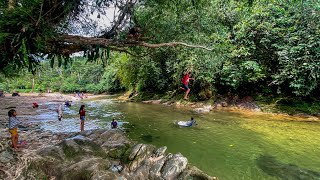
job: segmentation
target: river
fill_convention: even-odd
[[[88,115],[88,119],[85,125],[85,129],[109,128],[111,119],[116,118],[120,123],[130,139],[139,142],[152,144],[158,147],[164,146],[168,147],[168,152],[173,153],[181,152],[189,161],[192,165],[196,166],[210,175],[216,176],[221,180],[231,180],[240,179],[251,180],[294,179],[320,179],[320,140],[319,136],[320,128],[320,122],[307,119],[299,119],[295,117],[266,114],[262,113],[215,111],[202,115],[194,113],[188,110],[183,110],[162,105],[156,105],[137,103],[123,103],[114,101],[111,99],[95,99],[81,102],[86,105],[86,110]],[[54,123],[43,123],[42,128],[54,131],[78,131],[78,117],[77,111],[80,106],[79,101],[70,108],[65,108],[64,113],[64,118],[59,127]],[[181,128],[175,125],[175,121],[186,120],[190,119],[190,117],[194,117],[197,121],[197,125],[193,127]],[[49,117],[52,115],[44,115]]]

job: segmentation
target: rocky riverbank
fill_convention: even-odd
[[[212,100],[196,102],[186,101],[182,99],[178,100],[170,100],[162,99],[148,100],[142,101],[142,103],[151,104],[161,104],[167,106],[174,106],[172,107],[187,109],[195,112],[201,114],[209,113],[211,111],[224,111],[241,113],[248,114],[252,114],[267,113],[273,116],[278,116],[279,120],[284,119],[288,119],[284,117],[289,117],[297,121],[308,121],[312,122],[316,121],[320,121],[320,112],[312,115],[304,113],[298,113],[290,115],[288,113],[282,112],[277,111],[277,112],[267,110],[274,107],[269,107],[265,105],[260,105],[250,96],[248,96],[241,98],[237,96],[219,96],[219,98],[214,101]],[[132,99],[122,95],[121,100],[124,101],[129,101]]]
[[[166,147],[157,148],[151,145],[144,144],[140,144],[130,141],[122,131],[117,129],[113,130],[105,129],[85,131],[81,133],[54,133],[50,131],[44,131],[35,123],[28,123],[36,115],[50,110],[46,109],[45,103],[61,103],[67,100],[77,101],[74,97],[60,94],[51,94],[43,96],[22,94],[20,97],[10,97],[0,98],[1,105],[0,112],[0,179],[218,179],[209,176],[195,167],[189,165],[187,159],[180,153],[174,154],[166,153]],[[18,116],[26,128],[19,131],[19,139],[26,140],[26,145],[17,151],[11,149],[10,135],[6,127],[7,121],[7,111],[12,108],[17,109]],[[32,107],[32,102],[37,102],[40,108],[36,111]]]

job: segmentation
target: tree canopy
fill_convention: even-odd
[[[168,0],[67,0],[12,0],[0,2],[0,71],[5,72],[12,72],[21,67],[28,67],[30,71],[35,72],[37,65],[44,59],[50,59],[52,67],[56,61],[59,66],[68,64],[71,60],[69,56],[76,52],[82,52],[88,61],[95,61],[105,65],[104,73],[100,73],[102,81],[98,83],[101,88],[107,84],[112,89],[134,89],[138,91],[146,91],[163,92],[175,90],[180,83],[181,73],[193,65],[193,76],[197,77],[193,85],[193,91],[197,93],[199,99],[210,98],[210,94],[217,92],[247,94],[259,93],[268,94],[284,94],[292,96],[319,96],[320,58],[320,2],[316,0],[297,1],[293,0],[278,1],[274,0],[245,1],[231,0],[180,0],[176,1]],[[128,30],[133,27],[140,27],[142,36],[138,38],[128,38]],[[111,53],[115,51],[124,52],[129,56],[123,56]]]
[[[77,0],[12,0],[10,1],[1,3],[0,32],[0,48],[2,52],[0,57],[1,65],[0,70],[13,66],[21,67],[28,66],[30,71],[34,71],[34,69],[39,62],[45,55],[49,55],[49,58],[56,57],[60,58],[63,57],[67,64],[70,55],[77,52],[84,51],[90,59],[96,58],[101,55],[100,50],[102,48],[130,53],[127,47],[138,46],[142,46],[152,48],[167,46],[175,46],[180,45],[211,50],[207,47],[196,45],[191,45],[181,42],[162,42],[161,44],[150,44],[144,40],[148,40],[152,43],[152,38],[144,37],[138,38],[127,38],[128,28],[141,25],[134,18],[134,9],[137,7],[143,7],[148,2],[133,0],[87,0],[85,1]]]

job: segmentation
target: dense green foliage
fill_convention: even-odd
[[[217,91],[222,93],[231,92],[243,95],[258,93],[303,96],[315,96],[319,90],[320,64],[320,24],[318,20],[320,16],[320,3],[316,1],[270,1],[256,1],[250,6],[246,2],[218,0],[220,1],[160,1],[149,1],[143,6],[137,9],[136,18],[140,26],[145,28],[145,36],[155,36],[154,42],[173,41],[185,41],[196,44],[207,44],[213,48],[212,52],[195,49],[176,48],[172,49],[163,49],[148,51],[148,56],[144,60],[133,58],[135,64],[144,63],[139,65],[141,77],[135,75],[138,89],[150,87],[155,91],[171,90],[179,85],[182,71],[184,71],[190,66],[194,67],[193,75],[197,78],[192,87],[199,94],[202,90]]]
[[[120,54],[108,51],[108,56],[96,56],[104,63],[87,63],[78,59],[62,68],[58,66],[50,70],[48,62],[39,63],[45,65],[34,75],[36,79],[36,89],[44,89],[48,87],[57,91],[72,92],[77,90],[97,93],[108,92],[116,92],[120,90],[129,90],[162,94],[169,92],[174,93],[180,85],[183,72],[193,66],[192,75],[196,80],[190,84],[192,95],[199,100],[211,98],[216,93],[233,93],[242,96],[255,94],[308,97],[319,97],[320,83],[320,2],[315,0],[299,1],[269,1],[265,0],[255,1],[200,0],[196,1],[184,0],[176,1],[162,0],[164,1],[147,0],[136,4],[134,14],[134,24],[141,27],[143,36],[151,43],[157,43],[178,41],[193,44],[206,45],[214,50],[210,51],[202,49],[179,47],[166,47],[155,49],[148,49],[140,47],[131,47],[130,52],[137,55]],[[0,88],[10,90],[23,86],[30,89],[30,79],[34,76],[22,71],[24,77],[2,84]],[[41,45],[41,41],[35,38],[35,42]],[[1,37],[7,37],[2,32]],[[5,22],[0,22],[1,27]],[[28,76],[29,82],[25,80]],[[16,72],[14,69],[9,72]]]
[[[116,92],[123,89],[121,85],[119,80],[116,75],[116,69],[111,67],[115,65],[108,66],[108,68],[104,68],[101,64],[91,63],[82,58],[74,58],[73,62],[66,67],[60,67],[54,64],[52,69],[50,62],[43,62],[41,68],[34,75],[26,71],[20,73],[21,76],[18,79],[17,77],[4,79],[2,83],[0,83],[0,88],[7,91],[32,92],[30,91],[39,92],[46,92],[49,90],[56,92],[58,91],[68,93],[73,93],[78,91],[85,92],[99,93],[108,92]],[[33,79],[34,81],[34,89],[32,89]],[[124,59],[127,57],[121,55]]]
[[[235,26],[236,31],[235,40],[235,44],[237,48],[235,57],[241,64],[247,61],[255,62],[256,66],[260,71],[256,72],[254,78],[262,85],[271,87],[270,90],[275,89],[279,92],[290,93],[301,96],[306,96],[319,90],[319,74],[320,38],[319,33],[320,27],[318,19],[320,18],[319,9],[319,3],[307,2],[285,3],[262,3],[252,9],[253,13],[247,18],[242,21]]]
[[[58,46],[65,46],[62,44],[54,45],[47,40],[55,37],[56,33],[61,32],[60,24],[66,24],[73,15],[77,14],[81,11],[77,5],[81,2],[77,0],[60,0],[60,2],[48,0],[11,0],[15,4],[14,8],[8,8],[7,2],[3,0],[0,6],[0,72],[2,73],[9,74],[16,69],[27,67],[29,71],[35,73],[40,61],[43,59],[45,54],[56,54]],[[59,56],[64,56],[61,51]],[[66,61],[70,59],[65,58]]]

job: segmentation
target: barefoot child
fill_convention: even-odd
[[[13,109],[12,109],[8,111],[9,121],[9,131],[11,135],[12,146],[14,149],[18,149],[19,145],[18,147],[18,126],[21,122],[19,120],[16,116],[17,114],[15,110]]]
[[[184,74],[184,76],[182,80],[182,84],[180,88],[184,90],[185,92],[185,94],[184,99],[187,100],[188,100],[188,95],[190,91],[190,89],[188,85],[190,80],[195,80],[194,78],[190,78],[191,74],[191,70],[192,69],[188,70],[186,74]]]
[[[80,120],[80,131],[84,131],[84,122],[86,117],[85,116],[85,105],[81,105],[80,110],[79,108]]]
[[[58,116],[58,120],[61,121],[63,115],[62,106],[60,103],[57,109]]]

